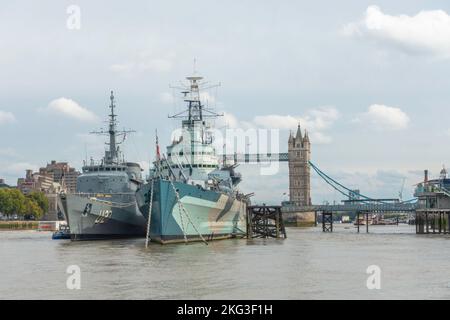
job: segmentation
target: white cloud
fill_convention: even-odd
[[[409,116],[399,108],[395,107],[391,107],[384,105],[374,104],[369,107],[367,112],[362,114],[353,120],[356,123],[368,123],[379,129],[388,130],[400,130],[405,129],[408,127],[410,120]]]
[[[29,163],[27,162],[16,162],[18,163],[13,163],[6,166],[6,167],[3,171],[8,173],[9,175],[24,176],[25,176],[25,171],[29,169],[33,170],[33,172],[37,171],[39,167],[38,165]]]
[[[308,111],[304,116],[277,115],[257,116],[252,121],[257,127],[284,129],[295,129],[299,123],[303,129],[309,130],[311,139],[316,144],[327,144],[332,142],[332,137],[326,134],[326,131],[339,119],[340,115],[338,111],[335,107],[319,107]]]
[[[383,43],[388,44],[409,53],[428,53],[443,57],[450,58],[450,17],[445,11],[441,10],[421,11],[412,17],[404,14],[396,15],[390,15],[383,13],[379,7],[375,6],[369,6],[366,11],[365,15],[361,21],[348,24],[344,27],[343,32],[346,35],[373,39]]]
[[[173,59],[175,56],[175,54],[171,53],[167,55],[163,58],[159,57],[154,57],[154,53],[148,52],[143,51],[138,53],[131,59],[122,63],[113,64],[109,68],[111,71],[119,73],[128,74],[148,71],[162,73],[171,71],[173,67]]]
[[[334,107],[319,107],[308,111],[304,116],[276,115],[256,116],[253,120],[254,124],[260,127],[268,128],[289,129],[296,128],[299,123],[303,127],[312,132],[327,129],[340,117],[338,110]]]
[[[12,123],[16,121],[16,119],[13,113],[5,111],[0,110],[0,125],[3,124]]]
[[[7,148],[0,148],[0,155],[1,157],[14,158],[18,157],[19,155],[15,149],[9,147]]]
[[[330,107],[322,107],[311,109],[303,116],[280,115],[276,114],[256,116],[250,121],[239,121],[234,115],[225,112],[223,117],[217,122],[217,128],[225,127],[233,129],[240,128],[245,130],[253,128],[254,129],[258,128],[286,130],[295,130],[300,122],[302,129],[308,130],[311,138],[315,144],[326,144],[332,142],[332,137],[326,134],[326,131],[331,128],[334,123],[339,119],[340,115],[337,109],[334,107],[328,106]]]
[[[98,117],[92,112],[84,107],[80,106],[78,103],[71,99],[61,97],[50,102],[46,108],[40,109],[44,111],[56,113],[72,118],[82,121],[90,122],[94,122],[98,121]]]

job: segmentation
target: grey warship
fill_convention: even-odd
[[[117,116],[115,112],[115,104],[113,92],[111,90],[111,99],[108,130],[91,133],[109,136],[109,142],[105,143],[108,147],[103,158],[99,163],[91,160],[88,164],[85,160],[82,170],[82,174],[78,177],[76,192],[71,194],[60,194],[59,203],[70,229],[70,240],[88,240],[135,237],[145,236],[146,221],[140,212],[136,204],[135,194],[142,181],[141,167],[138,163],[126,162],[119,145],[125,141],[126,134],[133,131],[117,131]],[[117,141],[118,137],[122,137],[122,141]]]

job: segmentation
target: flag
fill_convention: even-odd
[[[156,133],[156,156],[158,161],[159,161],[161,157],[160,154],[160,149],[159,144],[157,130]]]

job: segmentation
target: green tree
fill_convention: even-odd
[[[41,209],[42,209],[43,213],[47,213],[49,208],[49,201],[48,199],[43,192],[33,191],[27,197],[35,201]]]
[[[12,206],[10,212],[7,214],[13,214],[22,215],[26,213],[26,205],[25,203],[26,199],[25,197],[19,190],[15,189],[8,189],[10,200],[11,198]]]
[[[10,196],[10,194],[9,189],[2,188],[1,190],[0,188],[0,211],[3,215],[4,214],[9,217],[10,213],[11,215],[13,205],[12,203],[12,199]]]
[[[38,219],[42,217],[44,213],[43,209],[40,206],[37,201],[30,197],[27,197],[26,196],[24,206],[25,204],[25,211],[27,215],[31,215]]]

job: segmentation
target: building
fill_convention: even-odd
[[[311,143],[307,132],[303,135],[299,124],[295,137],[290,133],[288,144],[288,155],[289,177],[289,201],[283,202],[282,205],[283,216],[286,223],[292,223],[298,226],[313,226],[315,223],[315,213],[311,207],[312,201],[311,202],[310,166],[309,162],[311,157]],[[292,210],[292,208],[298,208],[298,210]]]
[[[0,189],[3,188],[11,188],[10,186],[6,184],[4,179],[0,178]]]
[[[53,159],[47,166],[40,169],[40,172],[45,172],[45,174],[53,176],[53,181],[59,183],[63,188],[66,192],[71,193],[76,192],[77,177],[81,174],[73,168],[69,166],[68,162],[57,162]]]
[[[48,174],[44,171],[40,170],[39,172],[34,173],[29,168],[26,172],[25,178],[19,178],[17,184],[19,190],[24,194],[28,194],[33,191],[40,191],[46,193],[51,193],[54,181],[52,175]]]
[[[311,145],[307,131],[302,137],[302,132],[299,124],[295,138],[291,132],[288,143],[289,175],[289,201],[299,206],[311,206],[310,179],[310,165],[309,165],[311,150]]]
[[[49,210],[44,214],[43,220],[57,220],[58,213],[57,198],[57,194],[61,192],[63,189],[61,185],[53,180],[53,175],[45,170],[45,168],[41,168],[38,172],[33,173],[33,170],[26,170],[25,178],[18,178],[18,188],[22,193],[26,195],[34,191],[43,192],[49,201]]]

